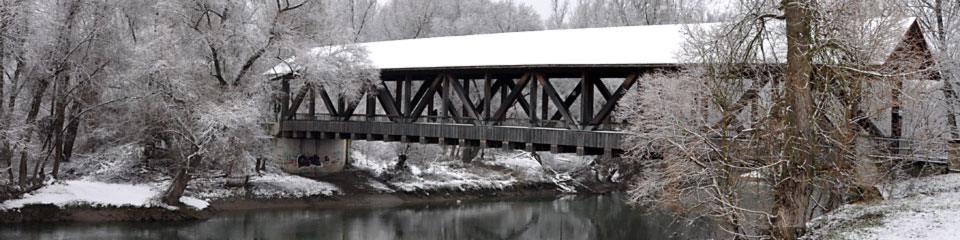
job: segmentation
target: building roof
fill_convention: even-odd
[[[615,66],[642,67],[677,66],[692,62],[680,55],[690,29],[707,29],[722,26],[718,23],[637,26],[537,31],[443,37],[375,42],[358,44],[369,51],[368,59],[379,69],[389,71],[412,70],[538,67],[572,67]],[[878,46],[880,54],[877,59],[885,59],[894,51],[893,47],[902,41],[909,28],[916,25],[916,18],[909,18],[901,21],[893,31],[902,32],[901,39],[893,39],[891,46]],[[765,45],[773,46],[772,57],[784,62],[785,46],[785,37],[779,36],[775,39],[767,39]],[[289,73],[290,67],[283,63],[264,73],[272,75]],[[768,24],[773,32],[783,32],[783,24]],[[317,48],[310,52],[321,52]]]

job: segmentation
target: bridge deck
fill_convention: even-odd
[[[445,123],[411,123],[313,120],[286,120],[281,123],[281,134],[290,137],[325,139],[357,139],[377,141],[394,141],[428,143],[436,143],[452,145],[478,146],[490,148],[523,149],[530,151],[549,151],[557,153],[577,153],[583,155],[611,154],[622,150],[620,142],[624,133],[612,131],[575,131],[568,129],[533,127],[499,126],[480,126],[469,124]]]

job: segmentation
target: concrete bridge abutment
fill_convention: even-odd
[[[350,148],[351,140],[347,139],[323,139],[289,138],[278,137],[274,139],[274,161],[282,170],[289,173],[307,176],[317,176],[326,174],[339,172],[343,170],[349,160]]]

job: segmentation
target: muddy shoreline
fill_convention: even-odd
[[[198,211],[182,205],[177,211],[159,207],[117,207],[69,206],[61,208],[50,204],[28,205],[20,209],[0,211],[0,224],[18,224],[40,222],[152,222],[179,221],[197,221],[211,218],[223,212],[261,209],[278,209],[301,208],[325,209],[364,208],[385,208],[454,202],[487,201],[538,198],[550,198],[564,195],[553,184],[531,184],[499,189],[489,189],[470,191],[441,190],[426,192],[405,192],[383,193],[346,186],[343,193],[330,196],[320,196],[301,198],[251,198],[241,197],[213,200],[208,208]],[[615,184],[592,184],[589,189],[580,189],[578,195],[588,195],[604,193],[619,190],[619,186]]]

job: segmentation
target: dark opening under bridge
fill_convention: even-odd
[[[354,102],[332,97],[323,86],[305,86],[295,91],[291,91],[291,82],[298,80],[297,66],[281,65],[267,72],[273,79],[281,81],[279,136],[289,138],[314,139],[344,139],[442,144],[590,155],[613,155],[624,150],[622,122],[611,117],[620,101],[644,74],[662,71],[676,71],[685,64],[676,57],[684,41],[684,25],[661,25],[632,27],[529,32],[378,42],[362,44],[369,51],[371,60],[381,71],[379,85]],[[903,36],[888,53],[891,57],[898,51],[915,51],[916,38],[923,39],[915,20],[903,24]],[[929,52],[924,42],[921,50]],[[896,122],[899,113],[893,112]],[[316,106],[319,100],[323,107]]]

